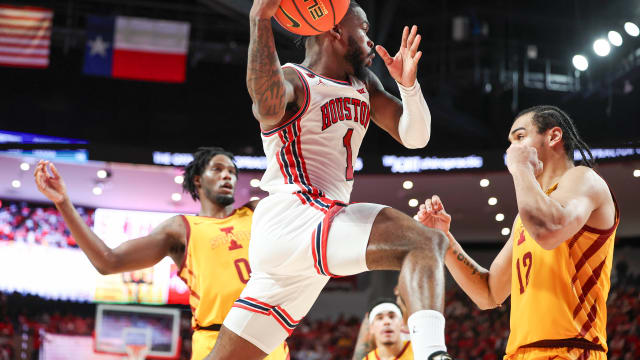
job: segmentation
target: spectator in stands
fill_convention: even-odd
[[[63,248],[77,248],[78,246],[65,225],[61,215],[54,207],[41,205],[29,204],[25,202],[20,202],[0,201],[2,205],[0,208],[0,240],[15,241],[33,244]],[[89,210],[79,207],[78,212],[85,223],[90,226],[93,226],[93,220],[94,210]]]

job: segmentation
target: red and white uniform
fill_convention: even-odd
[[[351,76],[349,82],[330,79],[316,74],[299,65],[287,64],[283,68],[291,68],[296,71],[305,89],[304,104],[295,116],[277,128],[262,133],[263,147],[269,164],[261,182],[261,188],[271,194],[278,193],[298,193],[301,200],[309,202],[311,198],[319,196],[348,203],[353,184],[353,168],[361,143],[370,124],[369,95],[363,82]]]
[[[353,184],[353,167],[364,136],[371,122],[369,96],[365,84],[352,76],[347,82],[323,77],[297,64],[287,64],[283,66],[295,70],[305,90],[303,106],[293,117],[273,130],[262,132],[263,147],[268,161],[268,167],[261,181],[261,188],[270,194],[260,202],[254,212],[249,250],[249,261],[252,271],[250,280],[224,321],[224,325],[268,354],[285,340],[309,310],[330,277],[351,275],[366,271],[366,249],[373,222],[383,206],[363,203],[348,205]]]

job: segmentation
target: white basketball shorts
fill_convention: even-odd
[[[273,194],[260,201],[254,213],[249,248],[249,260],[252,271],[250,280],[224,321],[224,325],[268,354],[285,340],[308,312],[331,276],[346,276],[368,271],[366,264],[366,250],[373,222],[383,206],[369,203],[344,204],[325,198],[306,198],[303,204],[299,196],[292,194]]]

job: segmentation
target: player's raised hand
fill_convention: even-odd
[[[67,196],[66,186],[62,178],[56,168],[51,162],[40,160],[35,168],[34,175],[35,180],[38,190],[42,193],[55,204],[59,204],[66,200],[68,195]]]
[[[446,233],[450,231],[451,216],[445,210],[442,201],[437,195],[433,195],[432,198],[427,199],[424,204],[421,204],[417,215],[419,222],[428,227],[440,230]]]
[[[421,35],[417,34],[418,29],[417,25],[413,25],[410,31],[406,25],[403,31],[402,39],[400,49],[392,58],[385,48],[379,45],[376,46],[376,51],[385,63],[390,74],[395,81],[406,87],[411,87],[415,83],[417,75],[417,66],[422,54],[418,49],[421,39]]]
[[[275,15],[277,11],[280,4],[281,0],[254,0],[252,7],[250,11],[250,16],[260,18],[268,19]]]

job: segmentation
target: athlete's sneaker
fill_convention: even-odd
[[[428,358],[428,360],[455,360],[451,355],[444,351],[439,351],[432,353]]]

